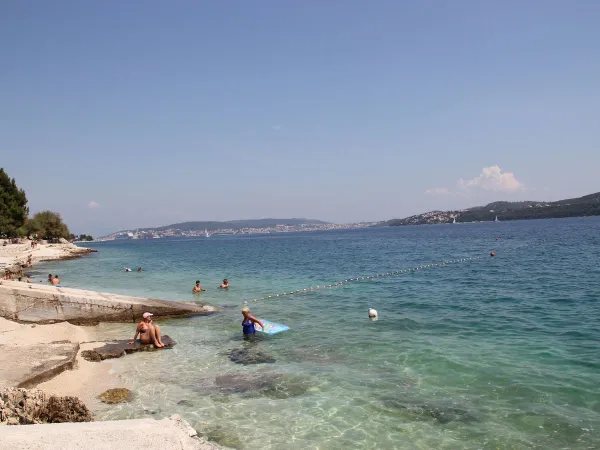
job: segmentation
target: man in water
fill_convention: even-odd
[[[255,334],[256,330],[254,325],[255,323],[259,325],[264,329],[264,325],[261,321],[250,314],[250,309],[247,307],[242,308],[243,320],[242,319],[243,334],[247,337]]]
[[[51,283],[54,285],[58,285],[60,284],[60,280],[58,276],[59,275],[53,275],[55,276],[51,279]]]
[[[205,290],[206,289],[202,288],[200,280],[197,280],[195,285],[193,288],[192,292],[194,293],[198,293]]]
[[[137,271],[140,272],[142,272],[142,267],[138,267]]]
[[[229,285],[228,279],[224,279],[222,284],[218,287],[222,289],[226,289],[230,286]]]

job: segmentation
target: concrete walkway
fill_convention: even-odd
[[[171,450],[212,450],[220,448],[201,439],[190,425],[178,416],[176,415],[159,421],[148,419],[96,422],[8,426],[0,427],[0,449],[23,450],[80,450],[150,449]]]

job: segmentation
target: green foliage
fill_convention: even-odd
[[[43,239],[56,239],[63,238],[67,239],[71,236],[68,227],[63,222],[60,214],[50,211],[43,211],[35,214],[34,217],[27,222],[26,226],[30,235],[34,234]]]
[[[79,236],[75,238],[75,240],[80,241],[93,241],[93,237],[91,235],[81,234]]]
[[[29,212],[26,195],[23,189],[18,188],[14,178],[11,180],[3,168],[0,168],[0,236],[14,237],[18,235],[18,229],[24,225]]]

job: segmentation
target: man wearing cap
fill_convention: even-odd
[[[162,348],[165,346],[161,339],[161,331],[160,326],[153,324],[151,317],[154,315],[148,311],[143,314],[143,319],[137,326],[135,335],[133,341],[128,342],[131,344],[134,344],[139,334],[140,340],[142,344],[154,344],[158,348]]]

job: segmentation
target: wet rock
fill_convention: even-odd
[[[93,420],[91,412],[87,408],[77,397],[68,397],[46,396],[41,390],[30,390],[15,388],[2,388],[0,391],[0,397],[3,406],[0,412],[0,424],[14,425],[23,424],[57,423],[68,422],[88,422]]]
[[[128,402],[132,400],[133,396],[132,392],[128,389],[124,388],[114,388],[108,390],[97,396],[102,402],[109,404],[124,403]]]
[[[129,345],[129,340],[119,340],[106,343],[104,346],[90,350],[82,351],[80,356],[89,361],[100,361],[102,360],[121,357],[127,354],[143,351],[153,351],[173,348],[176,342],[166,335],[161,338],[165,346],[164,348],[157,348],[152,344],[142,344],[138,342]]]
[[[276,359],[272,356],[255,349],[249,348],[239,348],[230,351],[228,355],[229,359],[233,362],[237,364],[248,365],[254,364],[271,363],[275,363]]]

